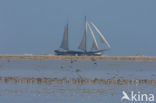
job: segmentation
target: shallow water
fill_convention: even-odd
[[[1,59],[0,62],[0,102],[11,103],[19,102],[26,103],[35,103],[33,102],[42,103],[53,103],[51,102],[60,103],[97,103],[95,102],[102,103],[121,103],[122,91],[132,92],[131,91],[137,92],[139,91],[143,93],[151,93],[156,94],[156,62],[152,61],[108,61],[104,60],[100,61],[94,61],[90,60],[86,61],[74,60],[17,60],[13,59],[11,60],[5,59]],[[110,82],[111,80],[116,82]],[[127,82],[123,81],[126,80]]]

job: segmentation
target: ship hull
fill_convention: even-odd
[[[92,51],[82,52],[84,51],[80,51],[66,50],[55,50],[55,54],[58,55],[71,56],[101,56],[103,51],[105,50]]]

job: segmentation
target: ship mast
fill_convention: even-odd
[[[85,17],[85,32],[84,30],[85,34],[85,40],[86,38],[85,43],[85,50],[83,51],[87,52],[87,26],[86,15]]]

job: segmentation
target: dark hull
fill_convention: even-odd
[[[55,54],[58,55],[71,56],[101,56],[103,51],[105,50],[92,51],[82,52],[84,51],[80,51],[66,50],[55,50]]]

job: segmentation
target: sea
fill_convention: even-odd
[[[37,60],[15,59],[0,59],[0,103],[131,103],[135,102],[140,103],[150,103],[152,102],[148,99],[151,93],[154,97],[154,101],[152,103],[156,103],[156,61],[134,61],[126,60],[128,61],[96,60]],[[129,96],[130,100],[121,98],[126,95],[123,94],[125,93]],[[143,94],[148,96],[139,100],[138,97]],[[132,93],[136,95],[135,98],[131,98]]]

